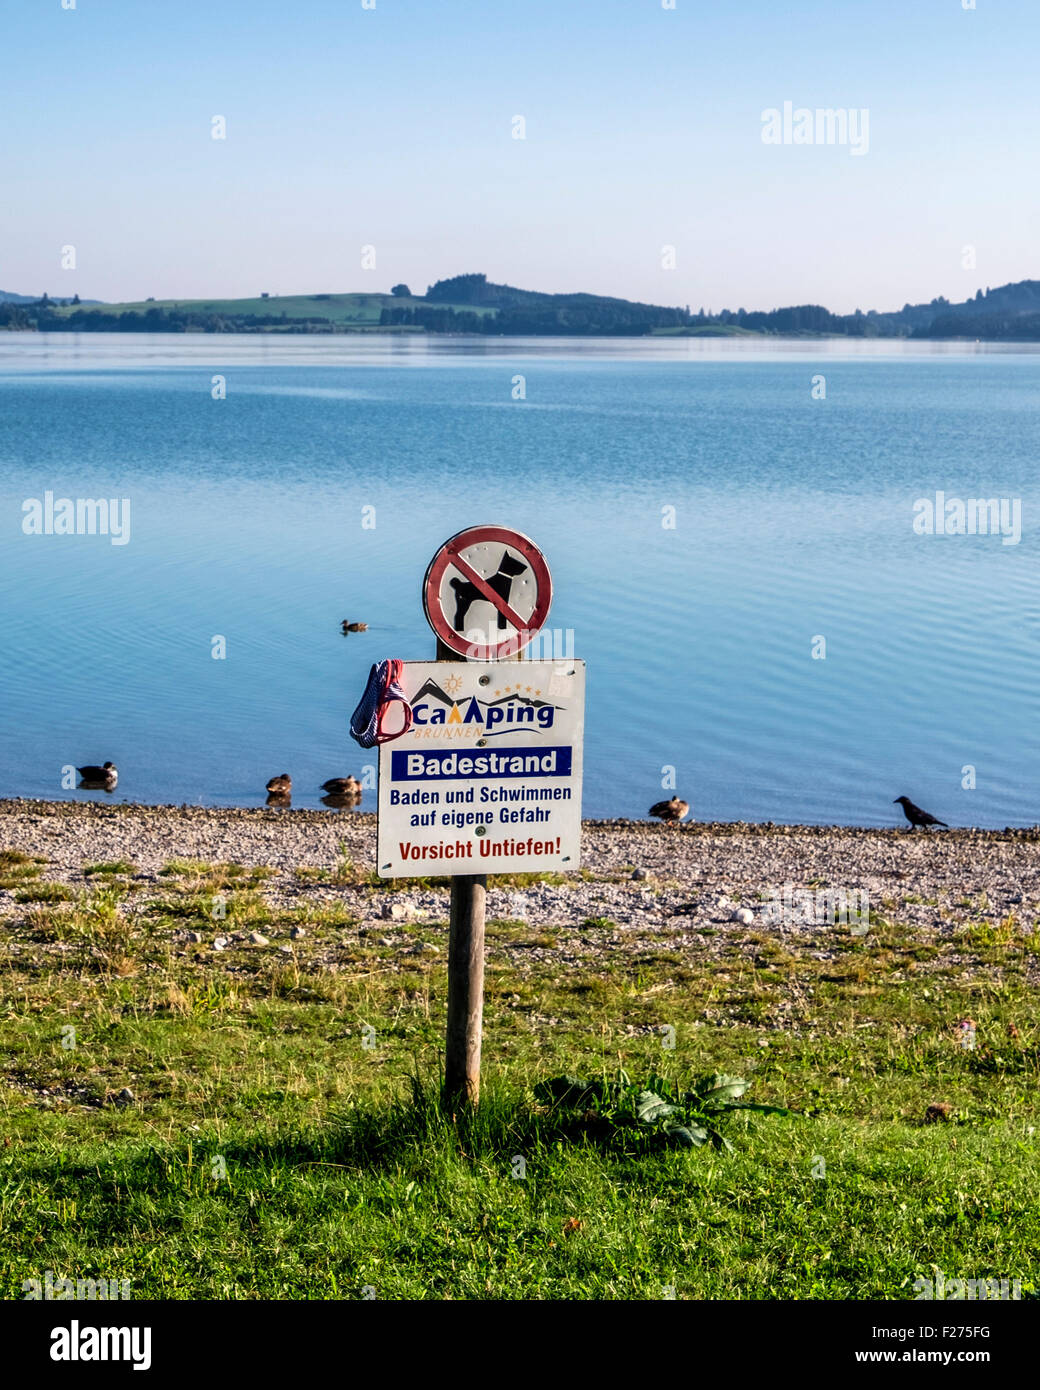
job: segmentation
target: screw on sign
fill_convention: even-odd
[[[551,576],[543,554],[529,538],[510,528],[488,525],[466,528],[444,544],[431,561],[422,586],[425,615],[444,649],[472,660],[502,660],[515,656],[543,627],[549,611],[552,594]]]

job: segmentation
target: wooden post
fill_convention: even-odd
[[[451,880],[447,1016],[444,1091],[444,1103],[449,1106],[474,1105],[479,1101],[482,1029],[487,875],[454,875]],[[436,660],[466,661],[465,657],[454,652],[438,639]]]
[[[448,1105],[474,1105],[479,1101],[483,1000],[486,898],[487,875],[457,876],[452,877],[451,891],[444,1099]]]

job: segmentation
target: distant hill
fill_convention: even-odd
[[[39,304],[40,296],[29,296],[12,293],[0,290],[0,303],[9,303],[23,305]],[[52,303],[60,305],[71,303],[71,297],[53,298]],[[104,301],[92,300],[79,300],[82,305],[100,305]]]
[[[412,295],[405,285],[397,285],[392,293],[328,293],[236,299],[147,301],[121,304],[39,299],[0,291],[0,328],[46,331],[169,332],[332,334],[362,332],[564,336],[729,336],[951,338],[1040,342],[1040,281],[1029,280],[982,291],[958,304],[941,297],[897,310],[838,315],[819,305],[801,305],[765,310],[690,311],[689,306],[660,306],[585,293],[551,294],[490,282],[484,274],[468,273],[435,282],[423,295]]]
[[[972,339],[1040,341],[1040,281],[1027,280],[977,293],[975,297],[957,305],[941,300],[933,301],[927,321],[914,325],[912,336],[919,338],[968,338]]]
[[[388,323],[410,323],[439,328],[449,306],[455,306],[454,314],[493,313],[482,331],[498,334],[586,334],[643,335],[658,329],[681,329],[689,320],[688,308],[664,307],[583,293],[550,294],[489,283],[484,274],[466,274],[437,282],[427,290],[423,307],[411,310],[390,306]],[[447,331],[455,328],[448,313]]]
[[[483,274],[466,274],[430,285],[421,306],[388,310],[388,321],[450,332],[461,311],[494,312],[483,331],[494,333],[578,334],[583,333],[702,335],[745,333],[790,336],[1032,338],[1040,341],[1040,281],[1025,281],[982,292],[958,305],[940,297],[918,305],[905,304],[901,310],[837,315],[818,305],[800,305],[764,311],[722,310],[716,314],[655,306],[588,294],[544,294],[488,282]],[[449,303],[456,306],[453,314],[446,307]]]

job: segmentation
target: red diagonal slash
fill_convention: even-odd
[[[523,619],[499,594],[492,589],[487,581],[459,554],[451,551],[451,563],[460,571],[463,576],[475,585],[484,597],[488,601],[507,619],[518,632],[527,631],[527,620]]]

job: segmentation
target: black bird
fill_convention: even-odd
[[[918,826],[925,827],[932,825],[937,825],[949,829],[948,825],[916,805],[904,795],[894,800],[893,804],[900,804],[912,830]]]

